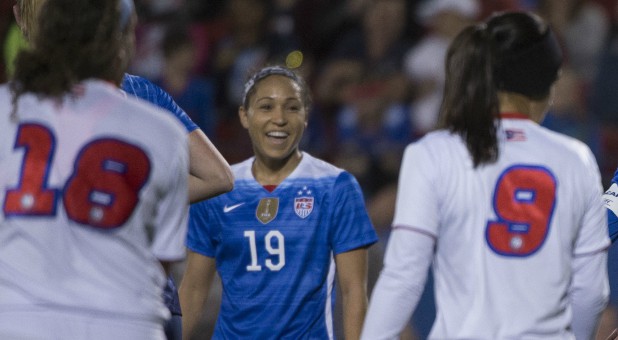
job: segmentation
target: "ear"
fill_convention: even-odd
[[[238,110],[238,114],[242,125],[245,129],[248,129],[249,125],[248,120],[248,113],[243,106],[240,106]]]

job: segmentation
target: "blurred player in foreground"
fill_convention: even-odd
[[[192,203],[229,191],[233,185],[233,177],[229,165],[204,133],[174,101],[169,94],[145,78],[125,73],[122,82],[122,89],[128,93],[150,102],[170,112],[184,125],[189,137],[190,166],[189,171],[189,198]],[[31,41],[38,31],[37,20],[40,9],[46,0],[18,0],[14,8],[15,17],[26,38]],[[172,314],[172,318],[166,327],[166,332],[169,340],[181,338],[181,313],[176,286],[172,277],[170,275],[164,292],[165,300]]]
[[[131,0],[50,0],[42,6],[38,33],[34,38],[32,48],[19,54],[13,81],[0,89],[0,184],[0,245],[0,339],[164,339],[163,325],[170,315],[161,297],[168,263],[183,259],[187,212],[188,150],[186,135],[179,123],[163,111],[143,102],[128,98],[118,88],[133,51],[135,15]]]
[[[538,124],[550,103],[552,86],[557,78],[562,60],[561,50],[550,28],[537,17],[527,13],[511,12],[494,15],[484,23],[466,28],[451,44],[446,59],[447,79],[441,113],[441,128],[407,147],[401,168],[395,216],[382,271],[371,297],[362,339],[394,339],[407,322],[422,292],[429,267],[433,263],[437,314],[429,339],[593,339],[600,315],[608,300],[607,251],[609,243],[599,170],[590,149],[579,141],[547,130]]]
[[[122,83],[122,89],[129,93],[163,108],[172,113],[185,127],[189,135],[190,166],[189,187],[189,198],[192,203],[209,198],[231,190],[233,185],[233,177],[229,165],[208,138],[188,116],[173,100],[169,94],[145,78],[125,73]],[[41,7],[47,0],[18,0],[14,8],[15,17],[26,38],[31,41],[37,34],[37,18]]]
[[[310,100],[309,88],[299,76],[287,68],[272,66],[257,71],[246,84],[239,114],[242,125],[247,129],[252,140],[255,156],[232,167],[236,181],[231,192],[191,206],[187,266],[180,287],[180,297],[183,310],[183,336],[189,340],[201,315],[216,269],[222,279],[223,297],[214,334],[214,339],[282,339],[333,339],[334,274],[341,286],[345,338],[358,339],[366,310],[367,248],[378,239],[366,212],[360,187],[352,175],[299,150],[299,142],[307,125]]]

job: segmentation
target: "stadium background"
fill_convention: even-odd
[[[209,0],[135,0],[139,17],[136,55],[130,71],[154,81],[166,90],[205,132],[231,164],[251,156],[250,141],[238,121],[236,112],[246,75],[265,64],[286,64],[304,74],[313,90],[314,103],[309,126],[302,144],[304,150],[344,168],[356,175],[366,196],[368,210],[382,241],[371,249],[370,289],[378,275],[384,245],[388,237],[402,148],[434,127],[443,78],[442,59],[449,41],[463,26],[501,10],[531,10],[543,16],[557,32],[564,48],[566,61],[556,92],[555,103],[542,125],[584,141],[595,153],[606,188],[618,164],[618,96],[614,92],[618,90],[618,1],[611,0]],[[0,0],[0,38],[3,54],[0,64],[0,82],[6,82],[11,72],[11,60],[24,43],[16,28],[12,12],[13,0]],[[610,248],[609,271],[612,292],[605,327],[618,327],[618,246]],[[413,319],[412,328],[418,339],[425,339],[433,318],[433,302],[428,288]],[[202,326],[206,335],[211,333],[218,306],[215,298],[209,306]],[[183,268],[179,265],[175,275],[181,275]]]

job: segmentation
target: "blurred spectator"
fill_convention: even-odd
[[[298,0],[294,9],[295,25],[295,31],[299,38],[302,50],[318,60],[324,60],[328,55],[335,45],[334,42],[340,40],[342,36],[351,30],[358,29],[360,25],[361,17],[364,8],[369,0]]]
[[[568,62],[582,82],[582,86],[587,86],[596,72],[596,65],[601,51],[606,41],[610,27],[609,15],[601,5],[591,0],[538,0],[538,13],[548,21],[563,41],[565,51]]]
[[[410,11],[408,4],[405,0],[379,0],[368,3],[363,9],[360,28],[348,32],[336,42],[326,64],[322,66],[318,79],[319,84],[316,88],[316,95],[321,109],[331,110],[321,112],[337,123],[337,147],[334,156],[334,163],[352,172],[359,180],[368,196],[378,191],[385,184],[396,179],[403,147],[412,140],[411,127],[406,106],[408,91],[408,83],[402,69],[403,56],[413,43],[407,34]]]
[[[186,20],[186,18],[182,17],[185,4],[185,0],[137,0],[135,3],[138,16],[138,23],[136,27],[136,44],[135,55],[130,66],[130,72],[150,79],[156,79],[161,77],[164,61],[161,44],[168,23],[177,20]]]
[[[218,147],[229,162],[233,163],[246,158],[252,154],[250,141],[240,125],[237,113],[243,91],[243,87],[247,77],[250,73],[267,64],[275,62],[283,63],[286,55],[298,47],[287,37],[283,41],[272,29],[271,22],[273,10],[272,3],[267,0],[229,0],[225,5],[222,14],[227,22],[228,28],[227,32],[218,42],[214,49],[212,57],[212,74],[217,80],[217,106],[222,120],[221,129],[218,136],[220,143]]]
[[[347,94],[353,86],[357,85],[361,80],[363,67],[361,62],[352,60],[330,60],[315,71],[313,84],[314,102],[311,114],[312,119],[310,120],[307,131],[303,137],[302,145],[304,149],[309,150],[312,154],[319,155],[324,159],[334,163],[335,154],[338,148],[338,137],[337,116],[344,105]]]
[[[599,3],[589,0],[537,0],[537,12],[548,21],[557,34],[562,43],[565,56],[565,62],[561,76],[557,83],[554,104],[543,121],[543,125],[553,130],[561,132],[579,139],[587,143],[599,160],[601,172],[604,183],[608,183],[617,164],[607,164],[605,160],[607,155],[606,140],[611,139],[614,132],[605,133],[606,127],[601,128],[598,123],[600,116],[594,111],[607,110],[598,106],[599,100],[598,94],[591,93],[592,86],[598,91],[605,91],[598,86],[598,81],[594,79],[598,73],[597,65],[602,65],[599,61],[603,58],[604,50],[611,29],[609,13]]]
[[[585,95],[582,89],[581,80],[573,68],[568,65],[564,65],[559,78],[556,82],[554,89],[554,100],[543,121],[542,125],[552,130],[557,131],[578,139],[586,143],[598,157],[599,152],[599,147],[600,141],[599,137],[598,126],[587,108]]]
[[[615,20],[612,25],[606,42],[600,54],[596,76],[593,79],[590,91],[590,96],[589,107],[593,118],[597,120],[600,124],[600,148],[598,161],[606,188],[613,175],[615,170],[618,165],[618,97],[615,93],[615,89],[618,88],[618,24]],[[612,17],[618,17],[618,0],[614,6],[614,12]]]
[[[231,106],[234,115],[241,100],[242,88],[248,74],[272,60],[273,56],[287,53],[293,49],[277,40],[274,33],[270,29],[271,8],[269,0],[231,0],[227,2],[223,15],[228,19],[229,33],[221,39],[216,48],[213,60],[213,73],[222,82],[220,86],[223,91],[221,98],[226,102],[222,104]]]
[[[412,101],[413,123],[417,133],[421,135],[434,128],[437,121],[439,109],[442,99],[442,92],[444,84],[444,62],[449,43],[462,29],[477,18],[480,12],[478,0],[425,0],[418,8],[417,14],[427,31],[421,41],[408,52],[405,61],[405,71],[413,85],[413,97]]]
[[[356,175],[367,197],[371,197],[388,184],[396,182],[404,148],[412,141],[411,125],[409,121],[409,108],[402,102],[395,101],[387,94],[391,89],[381,82],[364,82],[363,84],[353,87],[349,93],[346,103],[337,117],[337,135],[339,139],[338,155],[336,159],[337,164]]]
[[[195,46],[184,24],[179,26],[170,26],[165,35],[162,42],[162,49],[164,61],[161,77],[154,81],[172,96],[179,106],[183,108],[191,118],[209,137],[217,145],[215,136],[216,128],[219,122],[215,107],[215,82],[211,79],[199,76],[195,71]]]
[[[348,32],[338,40],[334,42],[334,47],[329,56],[329,60],[354,60],[362,63],[364,75],[367,79],[397,82],[402,83],[406,81],[402,74],[402,60],[405,53],[413,44],[409,34],[409,26],[412,22],[411,17],[411,9],[407,0],[376,0],[370,2],[365,6],[360,18],[361,26]],[[398,88],[397,97],[402,98],[405,94],[406,87]]]

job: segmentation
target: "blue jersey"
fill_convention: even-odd
[[[304,152],[303,158],[293,173],[270,193],[254,179],[251,169],[254,158],[232,166],[236,180],[233,191],[191,206],[187,245],[190,250],[208,257],[213,257],[223,286],[222,302],[213,338],[226,339],[255,338],[260,339],[333,339],[334,280],[335,276],[334,255],[369,245],[377,241],[377,236],[368,217],[360,187],[352,175]]]
[[[609,188],[603,195],[604,201],[607,208],[608,225],[608,229],[610,240],[611,238],[612,243],[618,240],[618,179],[618,169],[614,175]]]
[[[188,132],[191,132],[197,129],[198,127],[190,118],[183,109],[179,107],[169,94],[153,83],[142,77],[125,73],[122,83],[122,89],[129,94],[130,94],[147,101],[168,111],[174,115],[185,127]]]

